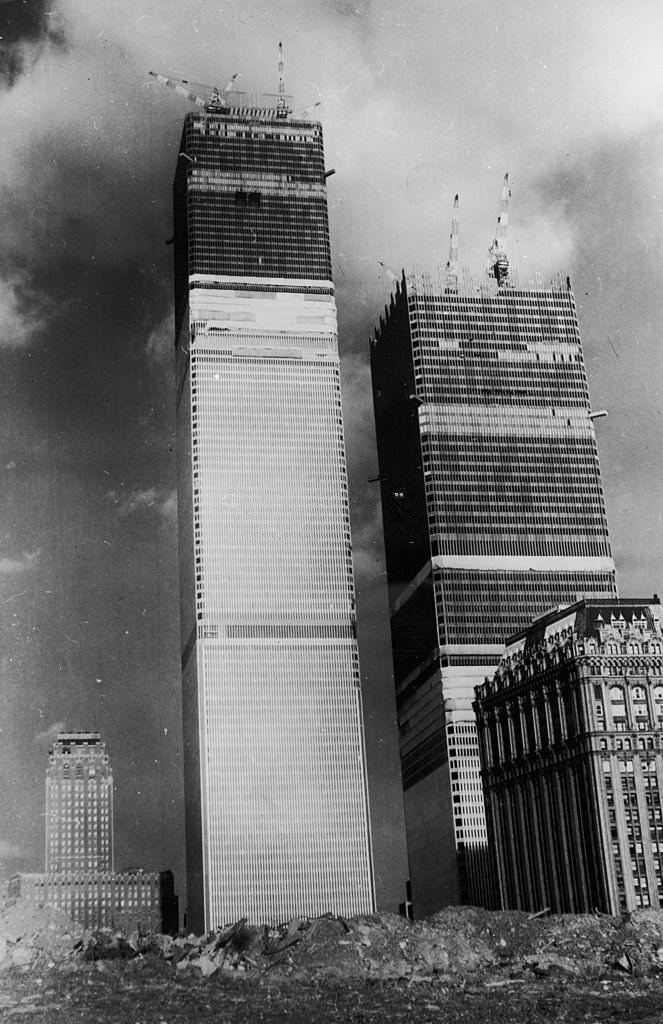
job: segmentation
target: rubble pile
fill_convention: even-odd
[[[0,969],[12,967],[30,968],[59,966],[74,959],[83,934],[83,929],[77,925],[63,912],[50,906],[39,907],[25,898],[9,902],[0,913]]]
[[[529,915],[522,912],[491,912],[469,907],[449,908],[424,921],[410,922],[391,913],[350,919],[329,915],[311,920],[296,918],[280,927],[252,926],[244,920],[205,936],[179,936],[103,931],[85,932],[59,911],[18,900],[0,910],[0,971],[16,967],[25,970],[52,968],[76,972],[109,960],[158,963],[174,977],[209,978],[217,974],[250,975],[268,974],[296,978],[318,978],[416,982],[437,979],[451,983],[481,976],[488,985],[517,984],[519,980],[560,976],[586,978],[627,973],[636,977],[663,976],[663,911],[640,911],[621,919],[598,914],[578,916]]]

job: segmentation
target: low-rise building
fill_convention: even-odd
[[[652,601],[610,599],[584,600],[544,615],[509,640],[496,674],[476,689],[475,709],[479,738],[489,840],[494,853],[501,906],[534,911],[548,907],[554,912],[584,912],[596,909],[614,914],[640,907],[663,907],[663,613],[657,597]]]
[[[8,898],[24,897],[41,906],[47,905],[59,908],[84,927],[92,929],[106,927],[123,930],[128,933],[133,931],[175,933],[178,927],[177,898],[174,893],[172,871],[158,873],[138,871],[90,873],[83,872],[69,873],[65,872],[18,874],[9,879]]]

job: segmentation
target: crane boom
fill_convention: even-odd
[[[210,87],[211,93],[207,100],[189,89],[187,80],[174,79],[164,75],[150,71],[149,74],[162,84],[167,86],[190,101],[207,111],[229,106],[226,95],[231,89],[238,76],[237,72],[230,78],[223,90],[219,90],[218,87]]]
[[[458,246],[459,224],[459,196],[457,192],[454,198],[449,250],[449,257],[446,266],[446,285],[448,290],[453,291],[457,291],[458,287]]]
[[[172,79],[161,74],[150,71],[149,74],[159,82],[171,88],[178,93],[204,109],[207,107],[207,102],[201,97],[190,91],[184,83],[178,80]]]

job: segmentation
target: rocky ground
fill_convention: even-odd
[[[532,916],[522,913],[493,913],[471,908],[450,908],[423,922],[411,923],[390,914],[350,920],[334,917],[292,921],[278,929],[253,928],[240,923],[204,938],[84,932],[58,911],[18,901],[0,911],[0,1020],[98,1024],[241,1024],[288,1021],[298,1024],[337,1022],[408,1022],[444,1024],[543,1024],[549,1022],[659,1024],[663,1019],[663,912],[641,911],[622,920],[604,916]]]

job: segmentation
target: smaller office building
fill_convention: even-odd
[[[148,872],[140,868],[114,872],[113,825],[113,774],[105,746],[98,732],[76,731],[58,734],[50,752],[46,776],[46,814],[45,873],[17,873],[8,882],[7,896],[11,899],[24,898],[38,905],[56,907],[87,929],[108,927],[127,931],[177,933],[179,924],[178,899],[174,891],[174,880],[172,871]]]
[[[47,873],[89,874],[113,872],[113,775],[105,744],[98,732],[75,731],[59,733],[49,754],[46,776],[46,837],[45,856]]]
[[[165,934],[176,934],[178,929],[178,902],[174,890],[173,874],[169,871],[159,872],[136,871],[93,873],[28,873],[13,875],[8,884],[8,898],[26,898],[39,906],[57,907],[85,928],[99,928],[108,927],[128,932],[161,932]]]
[[[501,907],[534,911],[549,907],[554,913],[600,911],[614,914],[640,907],[663,907],[663,612],[657,597],[650,601],[610,599],[584,600],[544,615],[509,640],[495,675],[476,688],[476,711],[489,841],[494,853]]]

